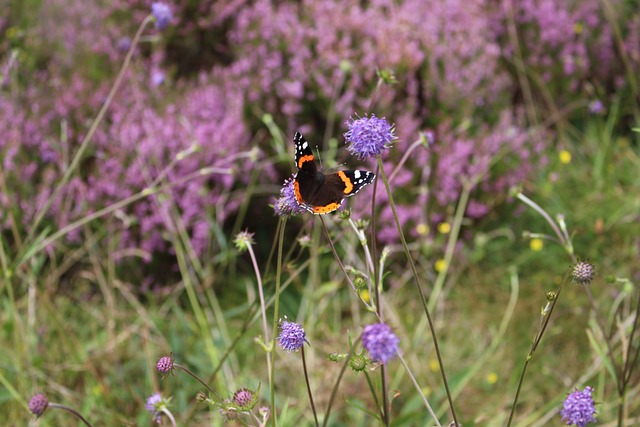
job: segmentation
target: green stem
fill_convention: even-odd
[[[142,22],[137,31],[114,83],[106,99],[92,123],[65,173],[53,192],[36,216],[28,236],[29,241],[33,236],[44,217],[55,200],[69,180],[72,174],[78,166],[87,147],[115,96],[122,83],[125,73],[129,66],[131,59],[144,30],[149,23],[153,21],[153,16],[149,15]]]
[[[403,247],[409,264],[414,277],[414,284],[419,294],[422,305],[428,322],[434,345],[434,349],[438,360],[441,376],[443,381],[455,426],[459,426],[454,406],[452,397],[448,383],[443,361],[438,342],[434,324],[430,314],[426,298],[422,289],[419,276],[405,238],[399,219],[388,180],[383,167],[381,158],[378,156],[378,165],[388,196],[389,204],[392,210],[401,242]]]
[[[313,414],[316,427],[320,426],[319,425],[316,410],[310,385],[307,368],[305,355],[304,348],[304,344],[301,348],[301,353],[303,368],[304,375],[310,402]]]
[[[73,409],[65,405],[58,404],[56,403],[50,403],[49,402],[48,407],[61,409],[71,413],[73,414],[80,419],[83,423],[89,427],[93,427],[80,413]]]
[[[276,332],[278,327],[279,315],[279,301],[281,281],[284,234],[286,223],[286,216],[280,219],[279,227],[278,246],[277,265],[275,285],[276,285],[274,300],[273,332],[275,341]],[[274,426],[277,426],[277,418],[275,402],[275,386],[274,375],[275,355],[274,346],[271,344],[271,371],[269,375],[270,380],[271,414]]]

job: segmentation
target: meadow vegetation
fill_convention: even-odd
[[[254,0],[195,0],[155,2],[144,0],[7,0],[0,12],[0,422],[8,426],[110,426],[165,425],[490,426],[605,425],[640,425],[640,104],[640,3],[635,0],[399,0]],[[332,213],[314,216],[295,200],[295,183],[294,133],[302,132],[325,171],[352,169],[375,172],[377,178]]]

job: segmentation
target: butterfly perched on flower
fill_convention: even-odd
[[[345,197],[350,197],[375,180],[375,174],[369,171],[355,170],[338,171],[326,174],[316,166],[315,158],[308,141],[297,131],[294,137],[296,167],[298,171],[294,179],[293,185],[295,198],[299,205],[313,214],[324,214],[338,210]]]

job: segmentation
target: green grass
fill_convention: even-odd
[[[221,425],[221,416],[193,399],[200,385],[180,372],[161,380],[154,368],[157,358],[171,351],[178,362],[208,379],[227,350],[232,349],[210,384],[224,397],[243,386],[261,390],[261,405],[268,405],[268,382],[264,350],[252,340],[262,334],[257,312],[255,278],[245,255],[234,255],[191,272],[191,285],[179,280],[165,283],[164,289],[140,297],[138,283],[128,281],[128,270],[117,269],[110,254],[88,240],[86,245],[62,257],[57,266],[39,254],[2,283],[1,375],[0,410],[9,425],[25,425],[31,417],[25,406],[32,392],[45,391],[51,400],[74,407],[97,425],[147,425],[149,421],[143,399],[157,389],[173,397],[173,411],[181,425]],[[558,408],[576,381],[595,386],[599,420],[609,423],[616,419],[616,400],[611,376],[589,337],[603,345],[593,318],[600,315],[609,327],[617,322],[628,335],[636,290],[607,280],[608,276],[631,277],[637,273],[638,199],[639,182],[637,142],[614,137],[611,144],[601,144],[604,123],[593,123],[571,144],[572,163],[561,165],[555,152],[548,152],[550,162],[537,181],[529,183],[531,197],[551,214],[564,213],[578,255],[592,261],[600,273],[591,285],[598,311],[594,313],[580,285],[566,285],[547,331],[526,376],[514,425],[560,425]],[[518,201],[500,206],[485,221],[466,227],[474,236],[455,257],[433,314],[459,418],[464,425],[505,425],[518,377],[536,329],[547,290],[554,289],[571,265],[570,258],[555,244],[547,240],[542,251],[532,251],[522,232],[551,233],[548,226],[534,211],[517,209]],[[317,223],[306,217],[289,221],[288,230],[300,225],[312,236],[310,248],[285,247],[290,255],[284,261],[280,312],[305,325],[310,345],[306,350],[316,405],[322,415],[340,366],[326,358],[332,352],[348,353],[348,339],[356,339],[362,325],[373,321],[373,316],[362,311],[333,259]],[[402,253],[397,251],[390,256],[385,284],[386,315],[400,337],[402,352],[442,422],[451,419],[433,351],[433,344]],[[276,390],[279,425],[312,424],[298,354],[276,353]],[[375,419],[365,411],[374,411],[364,376],[347,370],[332,412],[331,425],[370,425]],[[393,425],[426,425],[431,422],[399,362],[389,365]],[[345,222],[329,220],[331,232],[341,236],[337,245],[345,263],[362,269],[362,251]],[[427,289],[434,283],[433,257],[413,252]],[[68,425],[70,414],[50,409],[40,420],[40,426]],[[639,416],[636,384],[628,392],[627,419]],[[274,269],[261,264],[267,297],[273,295]],[[270,242],[254,247],[262,259],[268,259]],[[188,297],[187,286],[193,287],[195,300]],[[194,305],[203,313],[200,322],[194,312]],[[250,322],[245,333],[241,329],[247,318]],[[615,356],[620,358],[620,346],[615,346]]]

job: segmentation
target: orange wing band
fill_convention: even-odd
[[[342,180],[345,185],[345,189],[343,190],[344,194],[350,194],[353,190],[353,186],[352,181],[348,178],[344,172],[340,171],[337,172],[338,177]]]
[[[306,156],[301,156],[299,160],[298,161],[298,169],[301,169],[304,163],[309,162],[313,162],[314,160],[314,156],[312,155],[304,155]]]

